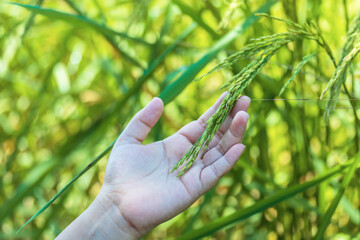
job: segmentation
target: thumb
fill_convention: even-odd
[[[118,140],[129,143],[142,143],[152,128],[156,123],[159,119],[163,111],[164,105],[161,99],[155,96],[152,101],[136,114],[131,120],[120,136]]]

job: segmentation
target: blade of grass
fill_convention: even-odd
[[[109,42],[114,49],[116,51],[125,59],[129,61],[131,63],[143,69],[144,69],[144,66],[138,61],[133,57],[119,47],[119,45],[113,37],[106,35],[104,35],[105,39]],[[76,4],[69,0],[66,0],[66,3],[79,15],[77,16],[85,17],[86,19],[86,15],[78,8]]]
[[[67,191],[54,207],[51,212],[47,217],[44,224],[36,233],[33,239],[41,239],[41,238],[43,235],[43,233],[56,218],[61,210],[63,210],[64,206],[64,203],[69,195]]]
[[[211,35],[214,39],[218,39],[220,38],[219,34],[215,32],[212,28],[203,21],[200,14],[194,11],[191,7],[186,5],[179,0],[173,0],[172,2],[178,6],[183,13],[189,16],[201,27]]]
[[[47,209],[57,198],[61,195],[79,178],[90,169],[101,159],[107,154],[109,153],[116,141],[115,139],[107,148],[96,157],[78,174],[68,183],[48,202],[37,212],[20,228],[17,232],[21,231],[25,226],[33,220],[39,215]]]
[[[79,15],[84,15],[83,11],[77,6],[77,4],[69,0],[63,0]]]
[[[254,173],[255,176],[262,181],[266,183],[271,183],[269,184],[273,185],[276,190],[280,190],[284,189],[273,180],[267,173],[256,167],[241,159],[239,159],[237,163],[239,165],[247,171],[250,172]],[[303,209],[308,209],[314,211],[318,214],[320,214],[320,212],[317,208],[313,206],[305,199],[301,197],[296,197],[295,195],[294,199],[289,199],[289,205],[296,206],[301,206],[305,208]]]
[[[360,210],[356,208],[350,200],[345,196],[343,196],[340,202],[341,205],[344,210],[348,215],[350,219],[355,225],[360,226]]]
[[[151,46],[151,44],[139,38],[132,37],[127,34],[122,32],[116,31],[103,24],[100,24],[90,19],[83,16],[62,12],[51,9],[38,7],[38,6],[14,3],[9,3],[11,4],[19,6],[29,10],[34,13],[43,15],[52,19],[61,20],[72,24],[73,25],[81,26],[85,26],[89,27],[106,36],[114,37],[117,36],[139,43],[147,46]]]
[[[115,39],[109,36],[104,36],[106,39],[112,46],[123,58],[127,60],[131,63],[141,68],[141,69],[145,69],[145,67],[137,60],[128,53],[123,50],[119,47],[119,45],[115,40]]]
[[[48,91],[48,88],[50,84],[50,79],[52,75],[54,66],[58,63],[66,50],[66,44],[61,44],[61,47],[57,50],[57,55],[52,63],[48,68],[44,77],[42,81],[42,86],[39,90],[38,95],[34,99],[33,103],[30,107],[29,115],[25,118],[27,119],[23,124],[16,137],[19,139],[24,136],[25,136],[29,133],[38,113],[39,108],[45,96],[44,92]],[[15,149],[13,153],[7,158],[5,166],[0,176],[1,177],[10,169],[13,163],[16,159],[18,152],[18,147],[19,142],[17,140]],[[68,39],[73,34],[71,30],[70,32],[66,34],[64,38],[60,39],[62,43],[67,43]],[[0,180],[0,188],[2,184]]]
[[[184,233],[191,231],[193,228],[193,226],[196,221],[200,215],[203,209],[210,201],[215,192],[216,187],[213,187],[211,190],[204,195],[204,200],[200,206],[198,208],[196,212],[193,216],[188,222],[187,226],[185,228]]]
[[[174,14],[173,8],[174,8],[172,4],[168,4],[168,5],[166,9],[166,14],[160,33],[156,42],[155,42],[149,58],[149,61],[147,62],[152,62],[158,55],[161,51],[160,50],[164,47],[163,38],[171,29],[173,25],[175,15]]]
[[[187,239],[185,240],[198,239],[210,235],[226,227],[228,227],[237,222],[247,219],[255,214],[259,213],[270,207],[275,205],[294,196],[299,193],[303,192],[310,188],[318,185],[322,182],[342,172],[354,162],[353,159],[346,164],[337,166],[331,169],[325,173],[307,182],[302,183],[279,191],[274,195],[259,201],[253,205],[244,209],[242,209],[230,215],[216,220],[201,228],[187,233],[177,239]]]
[[[259,19],[259,17],[255,16],[255,13],[263,12],[267,12],[278,0],[269,0],[249,17],[241,24],[236,27],[230,32],[216,42],[206,54],[199,60],[193,64],[175,81],[171,84],[160,94],[160,98],[164,101],[164,104],[168,104],[170,102],[186,88],[186,87],[194,78],[211,60],[215,58],[220,51],[224,49],[242,33],[249,27]]]
[[[27,20],[25,28],[21,37],[21,38],[23,41],[27,33],[30,29],[33,24],[36,14],[32,14],[28,20]],[[36,4],[37,6],[41,7],[41,4],[42,6],[44,0],[38,0]]]
[[[4,218],[15,208],[24,197],[25,196],[36,187],[51,170],[54,166],[58,165],[56,161],[49,160],[49,161],[44,162],[41,164],[39,164],[30,171],[24,179],[22,184],[21,185],[17,187],[16,191],[13,197],[11,198],[1,207],[0,212],[0,223],[3,222]]]
[[[360,153],[358,153],[355,157],[355,159],[346,173],[343,181],[341,186],[326,212],[322,219],[320,226],[316,235],[314,238],[315,240],[319,240],[324,238],[324,234],[327,228],[330,223],[332,216],[334,213],[346,189],[354,175],[358,165],[360,161]]]

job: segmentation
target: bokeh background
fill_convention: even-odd
[[[151,132],[146,142],[156,141],[172,134],[184,125],[200,116],[223,92],[218,88],[252,59],[243,59],[229,69],[214,73],[199,80],[193,81],[223,59],[246,45],[253,38],[286,31],[286,25],[266,18],[253,17],[252,13],[261,6],[275,16],[303,23],[311,20],[317,23],[338,61],[350,22],[360,11],[360,0],[282,0],[269,2],[264,0],[172,0],[79,0],[33,1],[14,1],[81,16],[80,24],[74,18],[59,20],[57,15],[44,16],[15,5],[0,1],[0,239],[52,239],[90,205],[101,187],[108,155],[101,160],[48,209],[19,233],[14,234],[24,223],[116,138],[131,117],[154,97],[162,94],[167,105],[161,119]],[[278,98],[279,91],[303,56],[320,50],[319,54],[302,68],[296,79],[285,91],[284,99],[302,98],[317,99],[331,77],[335,69],[325,52],[312,42],[303,39],[280,50],[244,92],[253,99],[249,110],[250,118],[244,143],[248,147],[237,165],[208,193],[182,214],[155,228],[144,239],[176,238],[195,229],[207,228],[210,223],[247,208],[283,189],[303,183],[353,158],[359,151],[359,122],[360,110],[352,109],[349,101],[339,101],[337,110],[332,111],[328,126],[323,115],[324,101],[268,101],[259,99]],[[317,232],[325,213],[341,186],[345,170],[312,188],[260,211],[212,233],[205,239],[311,239]],[[346,189],[325,233],[325,239],[360,239],[360,174],[357,170]],[[352,98],[360,98],[360,57],[356,57],[350,67],[346,84]],[[238,26],[243,26],[234,39],[211,54],[228,33]],[[117,32],[105,33],[101,30],[104,25]],[[342,91],[339,98],[344,99],[349,97]],[[171,83],[182,81],[175,89]],[[209,56],[203,65],[199,59]]]

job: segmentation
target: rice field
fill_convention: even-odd
[[[147,234],[143,239],[360,239],[360,0],[327,1],[323,0],[225,0],[181,0],[61,1],[28,0],[0,3],[0,239],[53,239],[90,205],[101,188],[108,156],[116,139],[132,117],[154,97],[159,96],[165,104],[164,113],[144,142],[149,143],[163,139],[178,131],[182,126],[198,118],[225,91],[229,92],[217,111],[208,121],[205,132],[174,168],[180,176],[190,169],[198,154],[206,148],[241,94],[252,98],[249,110],[249,121],[243,142],[247,147],[234,168],[221,179],[218,184],[184,212],[157,227]]]

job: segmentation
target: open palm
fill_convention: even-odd
[[[241,143],[245,130],[248,117],[246,112],[250,102],[247,97],[243,97],[238,101],[205,152],[201,153],[192,166],[183,176],[177,178],[177,172],[171,173],[171,169],[190,148],[195,142],[205,129],[208,118],[214,113],[227,93],[219,98],[217,102],[202,115],[199,119],[188,124],[173,135],[163,140],[146,145],[141,144],[151,129],[159,119],[163,110],[163,104],[160,98],[155,98],[143,109],[135,115],[118,139],[111,153],[105,175],[104,185],[102,190],[106,195],[118,208],[124,218],[141,236],[157,225],[175,216],[187,208],[202,195],[215,185],[219,178],[231,169],[245,148]]]

